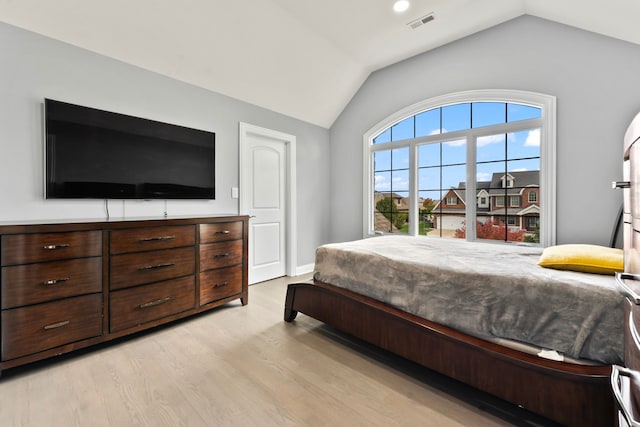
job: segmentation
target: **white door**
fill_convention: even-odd
[[[291,200],[290,161],[290,145],[292,136],[241,123],[240,130],[241,147],[240,196],[241,213],[250,215],[249,228],[249,257],[248,279],[251,284],[287,275],[288,234],[291,228],[289,216]]]

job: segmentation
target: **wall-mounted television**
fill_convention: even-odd
[[[45,127],[45,198],[50,199],[215,199],[215,133],[87,107],[49,99],[45,99],[44,105]]]

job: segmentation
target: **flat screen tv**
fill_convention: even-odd
[[[215,133],[52,100],[45,98],[45,197],[49,199],[215,199]]]

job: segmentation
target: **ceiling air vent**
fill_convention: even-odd
[[[422,17],[412,21],[407,24],[411,29],[415,29],[429,22],[434,20],[433,12],[429,14]]]

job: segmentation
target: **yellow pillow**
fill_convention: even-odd
[[[600,274],[613,274],[624,270],[624,252],[620,249],[594,245],[582,244],[564,244],[545,248],[538,262],[539,265],[550,268]]]

